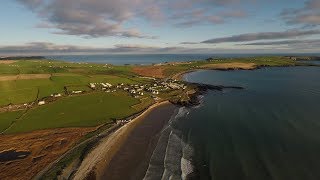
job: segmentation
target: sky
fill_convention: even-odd
[[[1,36],[0,41],[0,55],[45,55],[68,54],[107,54],[182,53],[282,53],[318,53],[320,49],[320,0],[189,0],[74,0],[3,0],[0,7]]]

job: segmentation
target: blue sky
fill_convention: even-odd
[[[320,0],[271,0],[267,1],[261,0],[172,0],[168,1],[146,0],[57,0],[13,0],[1,2],[0,11],[1,32],[0,47],[0,54],[12,54],[16,53],[35,54],[101,53],[209,53],[228,52],[233,53],[262,52],[320,52],[320,33],[319,29],[320,21]]]

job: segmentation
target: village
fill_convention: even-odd
[[[150,83],[140,84],[128,84],[120,83],[116,85],[112,85],[111,83],[105,82],[89,82],[88,87],[93,91],[103,91],[107,93],[112,93],[118,91],[124,91],[128,93],[133,97],[136,98],[140,98],[146,96],[150,96],[156,101],[160,100],[159,96],[160,94],[166,92],[164,91],[177,90],[184,90],[188,87],[186,85],[180,82],[175,79],[170,79],[162,80],[152,79],[154,80]],[[58,93],[51,94],[51,96],[38,101],[38,105],[40,106],[44,105],[49,102],[53,101],[60,97],[70,95],[74,95],[88,93],[88,92],[81,90],[74,90],[70,92],[69,92],[65,95]]]
[[[153,98],[157,98],[156,94],[157,95],[158,95],[165,91],[172,90],[185,89],[188,87],[182,83],[178,82],[177,80],[169,79],[167,80],[155,80],[151,83],[139,84],[128,84],[120,83],[116,85],[113,85],[109,83],[89,83],[89,87],[93,90],[102,90],[106,92],[106,93],[115,92],[118,90],[121,91],[121,90],[127,92],[132,96],[136,98],[139,98],[148,94],[152,96]],[[74,91],[73,93],[77,94],[78,93],[82,93],[82,91]]]
[[[150,83],[140,84],[128,84],[120,83],[116,85],[112,85],[112,84],[107,82],[101,83],[102,82],[96,83],[92,82],[87,85],[93,91],[103,91],[106,93],[113,93],[119,91],[123,91],[129,93],[131,97],[138,98],[143,98],[149,96],[156,101],[160,101],[161,99],[159,96],[163,93],[173,90],[185,90],[188,86],[180,82],[175,79],[169,79],[163,80],[151,79],[154,80]],[[41,106],[53,101],[57,100],[59,98],[65,96],[60,93],[55,93],[50,96],[39,101],[38,102],[38,106]],[[120,119],[115,122],[117,124],[123,125],[131,121],[132,117],[125,119]],[[70,96],[88,93],[84,91],[78,90],[74,90],[69,94]]]

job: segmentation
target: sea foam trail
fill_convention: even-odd
[[[189,112],[187,108],[185,107],[180,107],[177,114],[176,115],[176,116],[169,121],[169,125],[171,125],[172,122],[186,116]]]
[[[188,175],[192,173],[194,168],[191,160],[194,152],[192,145],[184,142],[188,142],[188,137],[184,137],[185,140],[182,139],[182,133],[178,130],[172,128],[171,124],[181,118],[186,116],[189,112],[187,108],[182,107],[174,117],[170,119],[168,125],[162,132],[156,147],[150,160],[149,166],[146,173],[144,179],[148,180],[169,179],[187,179]]]
[[[192,160],[194,153],[194,149],[192,145],[188,140],[190,138],[186,137],[185,137],[183,142],[182,140],[183,151],[183,155],[181,159],[181,163],[182,179],[187,179],[189,175],[191,175],[194,171],[194,166],[192,162]],[[188,137],[191,132],[189,130]],[[187,142],[189,143],[185,143],[185,141]]]
[[[155,149],[154,150],[150,160],[149,165],[144,178],[146,180],[157,180],[161,179],[164,171],[164,161],[166,154],[166,150],[168,142],[169,136],[172,130],[171,124],[181,113],[181,108],[179,108],[178,112],[173,115],[170,119],[167,126],[162,130],[161,134]]]
[[[144,178],[146,180],[157,180],[161,179],[162,175],[164,171],[164,165],[165,154],[169,136],[171,132],[171,128],[167,127],[169,128],[164,129],[162,132],[156,147],[154,151],[150,160],[149,165]]]
[[[164,164],[165,170],[162,177],[163,180],[170,179],[181,179],[181,173],[182,175],[181,168],[182,148],[181,134],[179,131],[173,130],[172,130],[170,134],[167,146],[165,159]]]

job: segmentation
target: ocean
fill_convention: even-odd
[[[158,179],[203,179],[226,180],[281,180],[285,179],[296,180],[307,180],[320,179],[320,153],[320,120],[319,116],[320,100],[320,67],[274,67],[248,71],[200,71],[187,74],[184,78],[190,82],[206,83],[215,85],[242,86],[243,90],[230,89],[222,91],[211,91],[204,95],[200,106],[189,108],[181,107],[176,117],[172,117],[166,128],[162,131],[161,136],[151,158],[145,178],[149,180]]]
[[[135,64],[144,65],[160,63],[169,62],[179,62],[195,60],[203,60],[212,57],[221,58],[244,57],[264,56],[269,55],[267,56],[288,55],[295,55],[293,54],[114,54],[114,55],[111,54],[107,55],[68,55],[50,56],[46,56],[47,59],[62,60],[72,62],[89,62],[120,65],[131,64]],[[295,54],[298,55],[319,56],[320,54]]]

